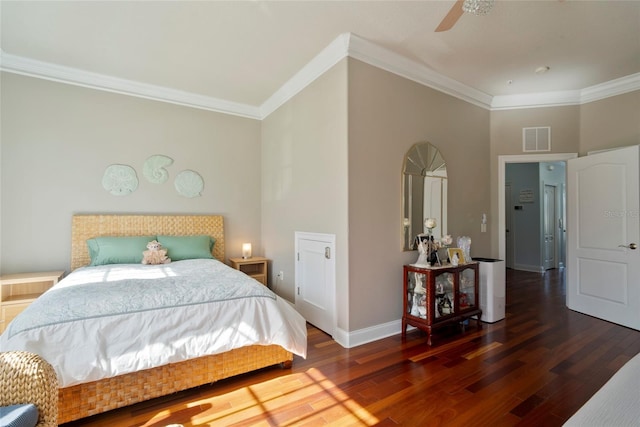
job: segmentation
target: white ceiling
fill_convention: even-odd
[[[131,83],[185,93],[206,99],[254,108],[263,106],[327,46],[348,42],[342,35],[350,33],[372,52],[377,46],[407,59],[402,69],[431,76],[417,81],[432,81],[441,75],[478,99],[583,90],[623,78],[637,90],[640,79],[640,1],[571,1],[565,0],[497,1],[488,16],[463,15],[452,30],[436,34],[434,30],[455,1],[163,1],[78,1],[4,1],[0,3],[2,63],[3,70],[18,72],[20,62],[35,60],[30,69],[63,66],[65,72],[87,72]],[[533,71],[540,66],[550,66],[548,73],[537,74]]]

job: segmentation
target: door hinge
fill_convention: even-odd
[[[327,259],[331,259],[331,254],[330,247],[325,247],[325,258]]]
[[[297,295],[300,295],[300,287],[297,287]]]

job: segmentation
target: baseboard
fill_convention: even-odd
[[[544,270],[545,271],[543,267],[538,265],[530,265],[518,264],[514,264],[513,268],[514,270],[529,271],[527,272],[544,273]]]
[[[336,333],[333,338],[337,343],[346,348],[351,348],[401,333],[402,322],[401,319],[382,324],[373,326],[350,332],[337,328]]]

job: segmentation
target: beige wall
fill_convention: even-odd
[[[72,213],[212,213],[225,215],[227,237],[227,256],[239,255],[241,243],[246,240],[254,242],[257,252],[261,252],[260,159],[260,121],[247,119],[11,74],[2,73],[1,114],[1,266],[1,273],[70,268],[70,224]],[[132,165],[138,174],[139,184],[138,190],[127,196],[113,196],[102,188],[101,181],[105,167],[115,163]],[[185,168],[195,170],[205,179],[202,197],[189,199],[179,195],[173,187],[173,177]],[[170,180],[161,185],[149,183],[141,173],[145,158],[161,153],[175,159],[169,168]]]
[[[417,260],[417,252],[402,252],[401,172],[405,154],[414,143],[427,140],[440,149],[446,161],[449,180],[449,232],[454,236],[466,235],[472,237],[472,256],[488,256],[490,245],[488,233],[480,233],[481,214],[489,211],[489,112],[483,109],[351,58],[349,65],[349,329],[353,331],[399,320],[402,314],[402,265]]]
[[[347,275],[349,262],[348,255],[347,214],[348,206],[347,177],[347,61],[343,60],[282,106],[262,122],[262,236],[265,243],[265,255],[273,260],[270,280],[277,293],[294,302],[295,267],[294,263],[295,231],[331,234],[336,235],[336,255],[337,319],[338,327],[344,330],[348,327],[347,295],[349,286]],[[274,276],[277,271],[284,271],[284,281],[275,281]]]
[[[490,183],[491,207],[488,230],[491,236],[491,257],[499,257],[498,240],[498,157],[502,155],[523,155],[522,128],[551,126],[551,151],[539,154],[560,153],[577,153],[579,149],[580,135],[579,131],[580,115],[580,106],[564,106],[559,107],[518,109],[491,112],[490,120],[491,144],[491,179]]]
[[[584,155],[590,151],[621,147],[640,144],[640,91],[633,92],[585,104],[580,107],[580,155]]]
[[[551,153],[576,153],[583,155],[590,151],[640,144],[640,90],[631,93],[615,96],[581,105],[557,107],[521,109],[491,112],[490,125],[491,133],[491,214],[489,219],[491,235],[491,251],[493,257],[498,257],[498,157],[502,155],[523,155],[522,146],[522,127],[551,126]]]

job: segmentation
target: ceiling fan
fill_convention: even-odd
[[[457,0],[438,26],[435,30],[435,32],[442,32],[451,29],[465,12],[474,15],[485,15],[489,13],[493,6],[494,0]]]

